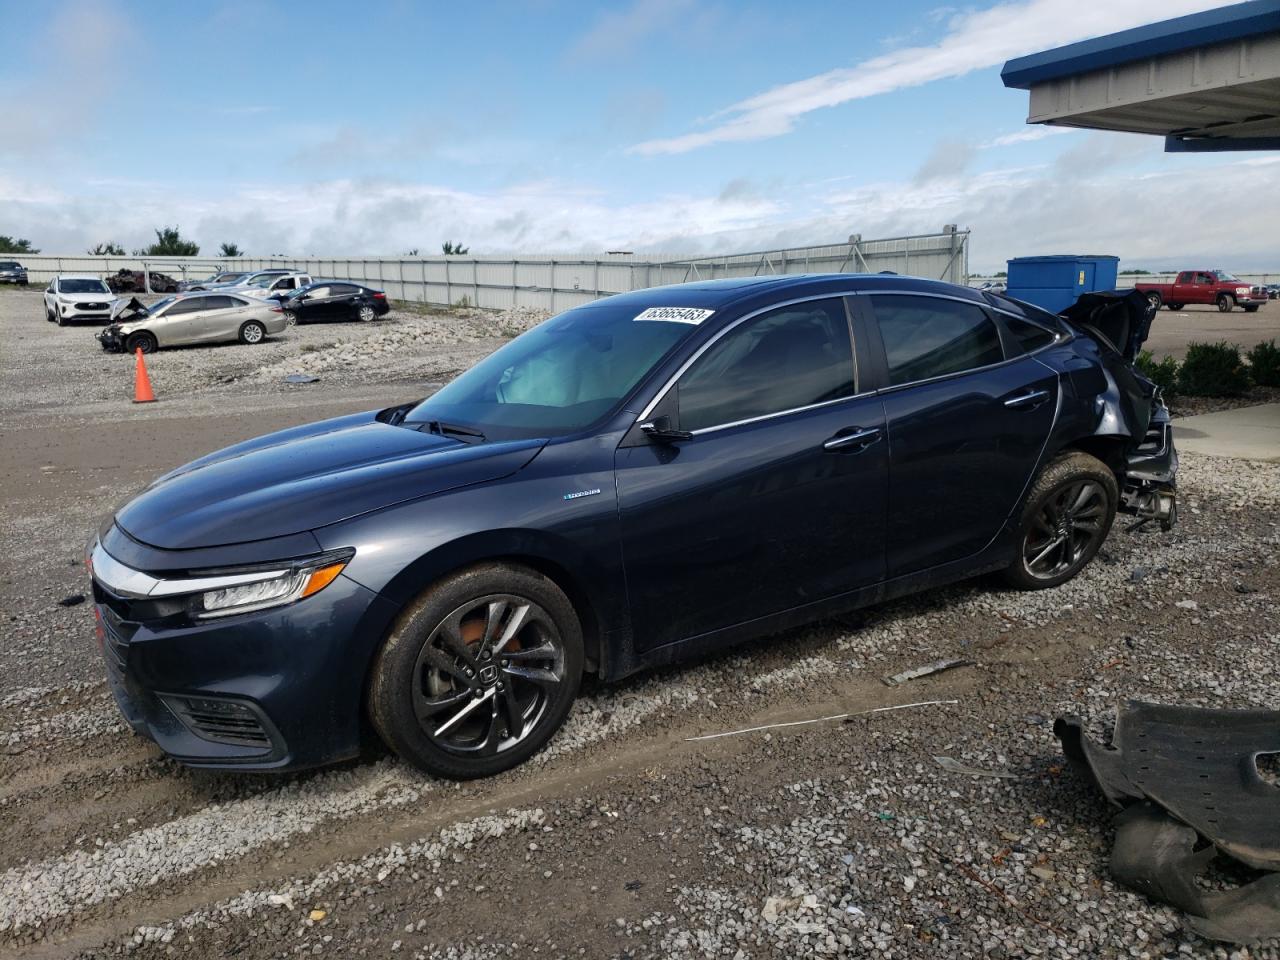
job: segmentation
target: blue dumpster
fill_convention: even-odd
[[[1008,261],[1007,295],[1031,303],[1056,314],[1073,303],[1085,292],[1115,289],[1118,275],[1118,256],[1055,255],[1047,256],[1018,257]]]

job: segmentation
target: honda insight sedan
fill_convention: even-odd
[[[288,429],[215,452],[159,479],[102,525],[89,555],[96,615],[110,686],[131,726],[191,766],[284,770],[356,756],[368,725],[405,761],[450,779],[488,775],[519,764],[547,743],[567,717],[585,671],[609,680],[855,607],[1000,569],[1020,589],[1052,588],[1075,576],[1096,554],[1119,510],[1171,525],[1176,464],[1167,409],[1132,364],[1152,316],[1141,295],[1088,294],[1064,317],[962,286],[890,275],[749,277],[619,294],[572,309],[518,337],[426,399]]]

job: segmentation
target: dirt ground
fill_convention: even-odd
[[[1238,344],[1245,352],[1260,342],[1280,338],[1280,301],[1270,301],[1252,314],[1238,308],[1229,313],[1220,313],[1214,305],[1189,305],[1176,312],[1163,307],[1156,315],[1146,347],[1159,359],[1170,355],[1181,361],[1185,356],[1187,346],[1193,342],[1214,342],[1223,341]]]
[[[1015,594],[988,578],[877,607],[613,686],[589,682],[564,731],[525,768],[464,786],[430,780],[382,753],[342,767],[280,778],[188,772],[124,729],[105,690],[87,603],[82,549],[98,518],[158,474],[210,449],[275,428],[419,396],[537,318],[397,313],[381,324],[301,328],[266,346],[161,352],[149,360],[159,404],[131,404],[131,358],[102,355],[86,327],[60,329],[41,320],[37,294],[0,292],[0,485],[7,503],[0,527],[0,608],[7,628],[0,672],[0,956],[386,957],[1048,957],[1280,957],[1277,943],[1244,950],[1199,940],[1176,913],[1114,885],[1107,871],[1114,812],[1066,767],[1051,728],[1054,716],[1075,712],[1104,732],[1120,698],[1280,710],[1280,466],[1184,456],[1181,523],[1170,535],[1117,523],[1100,558],[1073,582],[1055,591]],[[967,657],[973,665],[892,688],[881,677],[943,657]],[[852,716],[708,740],[687,738],[847,714]],[[942,768],[939,755],[1004,777],[962,775]],[[285,372],[312,372],[318,383],[286,385]]]

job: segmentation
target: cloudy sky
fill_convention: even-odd
[[[1020,0],[949,7],[923,2],[625,0],[611,4],[548,0],[463,4],[369,0],[359,5],[265,0],[171,4],[98,0],[1,0],[0,233],[26,237],[47,252],[77,252],[101,240],[141,246],[157,225],[176,224],[210,253],[225,240],[258,254],[435,253],[446,238],[466,242],[474,253],[601,251],[722,252],[932,231],[951,221],[973,230],[971,268],[992,271],[1013,255],[1073,252],[1118,254],[1129,265],[1160,268],[1196,261],[1238,270],[1275,268],[1280,258],[1280,155],[1165,155],[1159,138],[1026,127],[1027,94],[1002,87],[998,70],[1011,57],[1217,5],[1203,0]]]

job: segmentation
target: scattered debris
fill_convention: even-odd
[[[309,919],[314,922],[319,922],[325,919],[327,912],[321,909],[312,909],[309,914]]]
[[[309,374],[294,373],[284,377],[284,381],[288,383],[303,384],[318,382],[321,379],[317,376]]]
[[[945,770],[949,772],[964,775],[1011,779],[1021,779],[1017,774],[1004,771],[982,769],[966,765],[948,756],[933,756],[934,761]]]
[[[1236,582],[1234,586],[1235,593],[1243,595],[1259,592],[1257,588],[1243,582]]]
[[[58,605],[64,607],[72,607],[80,604],[85,601],[85,594],[72,594],[58,601]]]
[[[962,659],[946,659],[937,661],[893,675],[884,677],[883,682],[889,686],[896,686],[909,681],[960,667],[974,665],[974,660]]]
[[[1045,880],[1049,880],[1056,877],[1056,872],[1050,868],[1039,866],[1034,866],[1029,868],[1028,872],[1040,879]]]
[[[960,701],[952,699],[917,702],[894,705],[857,712],[838,714],[811,719],[770,724],[713,734],[685,738],[686,742],[709,740],[767,730],[841,720],[849,722],[852,718],[916,707],[939,705],[955,705]]]
[[[1197,610],[1199,609],[1197,601],[1190,599],[1186,599],[1175,602],[1175,606],[1181,609],[1192,610]]]
[[[1116,880],[1150,897],[1183,910],[1197,933],[1212,939],[1243,944],[1280,935],[1280,811],[1280,794],[1258,774],[1257,755],[1280,752],[1280,711],[1193,708],[1128,701],[1119,710],[1109,749],[1088,739],[1079,718],[1060,717],[1053,728],[1071,765],[1093,782],[1111,803],[1122,808],[1110,865]],[[1260,878],[1225,891],[1207,893],[1196,881],[1220,852],[1264,873]]]
[[[282,906],[291,911],[295,908],[294,907],[290,894],[270,894],[267,899],[269,904],[277,906]]]

